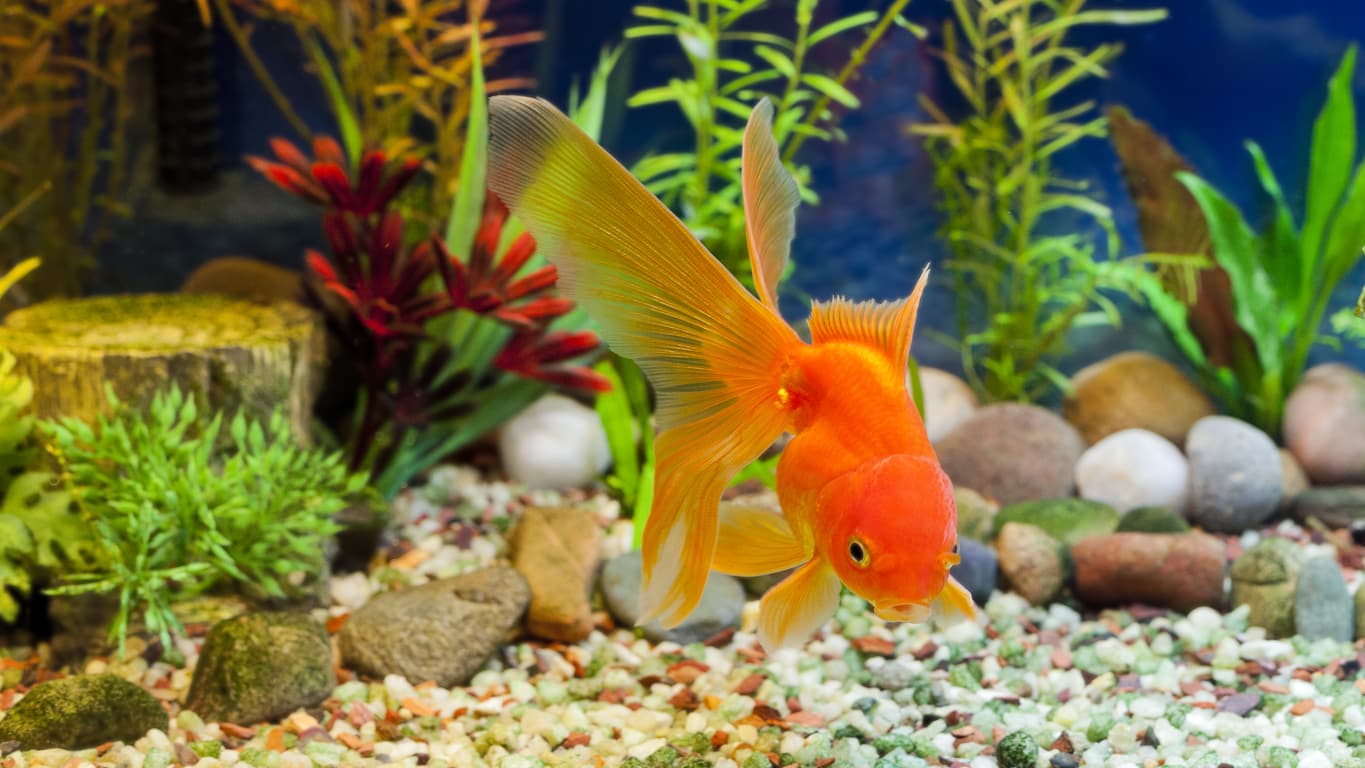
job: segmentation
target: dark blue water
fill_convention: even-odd
[[[1180,0],[1165,22],[1134,28],[1096,27],[1076,42],[1118,41],[1126,45],[1109,78],[1077,89],[1074,97],[1124,105],[1165,134],[1205,178],[1249,212],[1259,203],[1244,140],[1253,139],[1263,147],[1294,209],[1301,210],[1310,131],[1328,79],[1350,41],[1365,40],[1365,5],[1357,0]],[[835,145],[806,144],[801,160],[812,164],[821,205],[801,210],[793,256],[798,268],[783,293],[783,313],[800,318],[807,298],[841,293],[860,298],[892,298],[907,294],[923,264],[941,259],[931,164],[905,126],[925,118],[915,100],[923,90],[942,97],[946,91],[938,67],[923,45],[898,29],[877,50],[854,89],[865,105],[842,119],[849,141]],[[313,213],[239,170],[243,153],[263,153],[269,135],[293,135],[224,35],[219,34],[218,53],[224,106],[222,151],[227,171],[221,190],[202,199],[170,200],[154,193],[141,202],[141,214],[103,258],[117,264],[104,288],[169,289],[198,262],[223,253],[242,253],[297,266],[302,248],[320,239]],[[633,3],[622,0],[504,0],[529,24],[550,29],[551,41],[506,63],[536,73],[542,93],[563,105],[572,81],[587,76],[601,46],[618,42]],[[1064,171],[1092,183],[1095,197],[1113,207],[1128,252],[1140,251],[1132,210],[1107,141],[1091,140],[1064,157]],[[681,118],[666,106],[612,113],[604,144],[627,162],[647,150],[687,144]],[[256,32],[257,45],[297,108],[316,129],[329,129],[321,93],[304,67],[291,33],[263,27]],[[1078,332],[1067,369],[1122,348],[1146,348],[1177,359],[1159,324],[1139,308],[1128,306],[1123,329]],[[670,40],[639,41],[630,61],[631,89],[661,83],[684,64]],[[954,331],[952,281],[939,269],[920,317],[921,326]],[[957,368],[957,353],[920,335],[915,349],[922,363]],[[935,31],[948,8],[946,0],[914,0],[908,15]],[[823,0],[819,12],[826,17],[886,6],[885,2]],[[1334,305],[1352,304],[1365,276],[1364,266],[1353,271],[1338,289]],[[768,11],[775,25],[789,18],[788,1]],[[1093,7],[1150,7],[1145,3],[1095,0]],[[1365,74],[1356,77],[1357,101],[1365,103]],[[1365,363],[1365,355],[1347,349],[1349,359]],[[1339,356],[1322,347],[1314,360]]]

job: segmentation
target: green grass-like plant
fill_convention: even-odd
[[[1236,321],[1251,340],[1252,354],[1240,357],[1231,367],[1212,365],[1186,327],[1184,305],[1168,299],[1152,302],[1180,348],[1211,385],[1225,409],[1276,437],[1280,433],[1285,401],[1303,373],[1311,349],[1318,341],[1337,342],[1319,334],[1334,289],[1360,259],[1365,239],[1365,163],[1356,154],[1357,125],[1351,87],[1357,52],[1352,44],[1327,84],[1326,100],[1315,121],[1309,153],[1305,207],[1301,226],[1297,224],[1265,155],[1255,142],[1246,142],[1262,192],[1271,204],[1270,217],[1258,234],[1234,205],[1203,178],[1185,171],[1176,175],[1198,202],[1208,224],[1213,256],[1229,277]]]
[[[626,31],[627,38],[675,37],[691,66],[691,75],[637,93],[628,100],[629,107],[674,103],[690,125],[694,141],[690,150],[647,155],[631,171],[682,218],[689,228],[730,271],[752,287],[752,277],[746,247],[740,164],[743,131],[753,104],[766,95],[775,106],[774,135],[784,162],[796,178],[805,203],[819,202],[809,185],[810,169],[793,158],[806,139],[842,140],[833,105],[855,110],[861,103],[848,87],[874,45],[883,38],[893,23],[911,27],[900,15],[910,0],[895,0],[885,12],[865,11],[813,26],[819,0],[796,0],[793,37],[752,27],[752,17],[769,4],[766,0],[687,0],[685,12],[646,4],[633,9],[640,22]],[[808,61],[811,51],[858,29],[868,29],[863,40],[838,72],[817,72]]]
[[[121,403],[110,388],[106,390],[113,412],[98,417],[94,427],[72,417],[43,423],[74,499],[97,534],[104,555],[97,566],[67,572],[52,593],[116,592],[120,606],[109,630],[122,652],[131,617],[142,610],[146,626],[170,649],[171,634],[182,631],[170,603],[230,584],[258,597],[287,598],[300,596],[325,567],[325,541],[340,529],[332,517],[366,484],[364,475],[347,473],[342,455],[301,448],[292,442],[284,412],[277,410],[265,425],[238,414],[228,423],[229,449],[215,449],[225,416],[220,412],[207,419],[193,400],[174,386],[154,395],[146,411]]]
[[[968,383],[987,401],[1037,401],[1068,384],[1053,362],[1064,348],[1067,332],[1080,324],[1119,322],[1119,310],[1100,292],[1105,289],[1132,290],[1130,264],[1118,259],[1120,246],[1109,208],[1087,194],[1085,183],[1063,178],[1056,170],[1056,156],[1086,139],[1104,137],[1107,125],[1092,101],[1069,99],[1076,83],[1107,75],[1106,66],[1121,53],[1121,45],[1106,42],[1089,49],[1068,43],[1072,33],[1082,26],[1146,24],[1164,18],[1165,10],[1088,10],[1084,0],[951,0],[955,19],[944,21],[940,56],[963,107],[960,119],[951,118],[952,109],[921,97],[933,121],[910,128],[922,138],[933,162],[949,256],[944,262],[954,276],[958,305],[959,346]],[[1098,233],[1109,258],[1100,258],[1094,233]]]

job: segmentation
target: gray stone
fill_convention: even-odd
[[[1352,485],[1350,486],[1330,486],[1312,487],[1300,492],[1296,497],[1293,507],[1295,518],[1301,522],[1314,518],[1330,528],[1346,528],[1365,520],[1365,486]]]
[[[314,706],[327,697],[336,685],[330,640],[326,629],[309,615],[295,612],[262,612],[243,615],[216,623],[208,633],[192,681],[185,706],[205,719],[247,725],[280,718],[298,709]]]
[[[1270,637],[1288,637],[1295,633],[1295,603],[1296,585],[1304,554],[1296,544],[1284,538],[1271,536],[1264,538],[1237,558],[1230,571],[1231,581],[1230,606],[1234,609],[1246,603],[1250,609],[1248,621],[1251,625],[1264,627]]]
[[[1262,524],[1273,514],[1280,501],[1282,490],[1282,468],[1276,445],[1264,432],[1245,422],[1226,416],[1210,416],[1196,422],[1186,439],[1186,450],[1190,463],[1191,498],[1190,520],[1210,531],[1238,533]]]
[[[1037,406],[1017,403],[998,403],[982,407],[934,445],[942,466],[954,483],[971,489],[1002,504],[1031,500],[1072,496],[1074,490],[1074,466],[1084,448],[1084,442],[1076,429],[1052,411]]]
[[[530,600],[530,590],[524,577],[513,568],[493,565],[473,572],[375,596],[349,617],[338,638],[344,664],[375,678],[397,673],[415,684],[431,680],[443,687],[465,685],[518,626]]]
[[[682,623],[671,629],[665,629],[656,621],[641,627],[646,638],[654,642],[669,641],[684,643],[703,641],[726,629],[738,628],[745,601],[745,590],[736,577],[711,571],[699,604]],[[602,569],[599,584],[606,606],[618,623],[629,627],[635,626],[639,613],[638,603],[642,577],[642,555],[637,549],[607,560]]]
[[[1312,557],[1302,564],[1296,585],[1294,606],[1295,624],[1298,634],[1310,639],[1329,638],[1345,642],[1352,641],[1354,626],[1354,604],[1340,567],[1334,559],[1327,557]]]
[[[950,575],[969,591],[974,601],[979,605],[984,605],[996,588],[999,576],[998,558],[993,550],[981,543],[969,538],[958,537],[960,562],[951,568]]]
[[[998,531],[1008,522],[1023,523],[1039,527],[1054,539],[1069,547],[1086,537],[1106,535],[1115,531],[1120,519],[1118,512],[1108,505],[1100,502],[1073,498],[1060,498],[1025,502],[1010,505],[1000,510],[994,521]]]
[[[168,730],[168,715],[161,704],[144,689],[114,674],[95,675],[80,675],[44,682],[33,687],[0,721],[0,742],[17,742],[20,749],[31,750],[55,748],[74,750],[92,747],[107,742],[132,743],[153,729]]]
[[[747,595],[753,598],[760,598],[768,591],[794,572],[796,568],[792,568],[773,573],[754,576],[738,577]]]

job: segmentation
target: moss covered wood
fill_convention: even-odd
[[[122,401],[139,404],[175,381],[183,390],[197,394],[210,410],[247,408],[248,414],[263,418],[278,406],[283,406],[296,439],[306,442],[325,347],[322,324],[310,310],[289,303],[263,304],[217,295],[135,294],[48,301],[10,313],[0,327],[0,347],[16,355],[16,371],[31,378],[34,384],[33,413],[40,418],[68,416],[90,421],[109,407],[103,388],[107,381]]]

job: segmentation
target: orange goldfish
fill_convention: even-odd
[[[835,613],[842,584],[870,603],[887,621],[924,621],[936,599],[949,613],[976,616],[970,596],[948,573],[958,561],[955,505],[950,481],[938,462],[906,386],[908,351],[927,267],[908,299],[892,302],[815,301],[809,321],[811,343],[804,342],[778,313],[776,287],[788,258],[799,198],[797,185],[779,158],[766,98],[753,110],[742,143],[742,195],[756,296],[748,291],[667,208],[563,114],[543,99],[496,95],[490,102],[489,185],[518,216],[560,273],[560,286],[594,318],[611,348],[641,365],[657,394],[656,488],[642,543],[643,573],[640,622],[676,626],[696,607],[710,571],[751,576],[800,567],[761,599],[759,641],[769,649],[801,644]],[[779,459],[776,482],[781,512],[718,503],[729,480],[785,432],[794,433]]]

